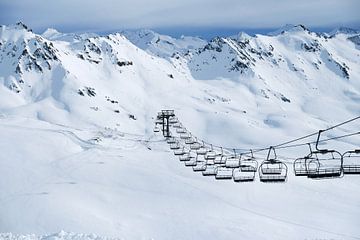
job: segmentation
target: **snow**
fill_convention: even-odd
[[[162,136],[152,132],[157,112],[162,109],[174,109],[179,119],[196,137],[220,146],[249,149],[268,146],[317,131],[359,115],[360,92],[359,49],[343,34],[328,38],[304,31],[290,31],[286,34],[270,36],[258,35],[254,37],[243,34],[226,38],[217,38],[209,43],[190,37],[175,39],[149,31],[108,35],[103,37],[62,38],[56,30],[48,30],[40,37],[32,32],[2,25],[0,35],[0,153],[0,239],[100,239],[107,237],[126,239],[357,239],[360,235],[358,226],[360,185],[359,176],[345,176],[339,179],[315,180],[293,176],[292,167],[293,159],[308,154],[308,146],[277,150],[289,167],[288,181],[283,184],[265,184],[260,182],[257,175],[254,183],[236,183],[232,181],[218,181],[194,172],[175,156]],[[330,142],[324,147],[342,152],[359,147],[359,135]],[[323,138],[358,132],[360,123],[356,121],[325,133]],[[265,152],[254,155],[261,161],[267,156]],[[166,47],[165,41],[171,42],[173,47]],[[245,69],[233,67],[247,65]],[[18,65],[22,73],[15,72]],[[160,42],[153,41],[158,35]],[[21,55],[26,48],[29,53]]]

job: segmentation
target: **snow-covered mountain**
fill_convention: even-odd
[[[173,38],[169,36],[159,34],[151,30],[145,29],[134,31],[123,31],[122,34],[130,41],[135,45],[153,55],[164,58],[168,58],[172,56],[176,53],[184,54],[189,50],[201,48],[207,44],[207,42],[201,38],[195,37],[183,36],[178,39]]]
[[[129,31],[101,36],[94,34],[64,34],[50,28],[41,35],[33,32],[22,23],[0,27],[0,130],[2,137],[0,144],[0,232],[46,235],[63,230],[70,232],[87,233],[131,239],[214,239],[274,239],[332,238],[337,239],[359,238],[360,233],[357,226],[359,190],[359,178],[355,176],[332,180],[314,181],[289,176],[288,184],[273,185],[220,182],[200,176],[185,168],[172,154],[161,136],[153,133],[154,118],[160,109],[175,109],[176,115],[195,136],[217,145],[247,149],[269,146],[325,128],[360,114],[360,53],[358,32],[338,31],[331,34],[320,34],[312,32],[302,25],[285,27],[271,34],[251,36],[244,33],[227,37],[217,37],[209,41],[193,37],[172,38],[149,30]],[[342,152],[359,147],[359,138],[352,137],[326,145]],[[308,154],[308,147],[277,151],[291,167],[291,159]],[[358,131],[359,121],[326,133],[325,138]],[[264,160],[264,153],[255,156]],[[14,235],[4,234],[4,239]]]

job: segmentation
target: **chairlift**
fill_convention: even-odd
[[[183,153],[185,154],[179,156],[179,160],[182,161],[188,161],[192,159],[190,158],[195,158],[196,156],[196,155],[192,153],[194,152],[189,151],[187,153]]]
[[[311,156],[312,159],[308,161],[307,165],[308,175],[306,175],[310,178],[315,178],[319,179],[324,178],[330,178],[341,177],[343,172],[342,169],[342,155],[338,151],[334,150],[322,149],[318,149],[318,145],[321,133],[324,131],[320,130],[318,134],[316,145],[316,151],[312,151]]]
[[[193,166],[193,171],[197,172],[200,171],[205,171],[206,169],[206,165],[207,167],[205,159],[202,156],[198,155],[196,157],[196,166]]]
[[[274,147],[271,146],[268,152],[267,159],[262,162],[259,168],[259,177],[261,182],[282,182],[286,181],[288,168],[286,164],[281,161],[277,160],[276,152],[275,151]],[[270,155],[272,149],[274,153],[274,158],[270,158]]]
[[[159,118],[158,117],[155,121],[155,124],[159,124],[162,125],[163,124],[163,120]]]
[[[196,157],[192,157],[187,161],[185,161],[185,166],[189,167],[193,167],[197,165],[197,155]]]
[[[205,155],[208,150],[209,152],[209,150],[205,145],[204,140],[202,143],[202,146],[195,152],[199,155]]]
[[[213,146],[211,144],[211,149],[205,153],[204,158],[207,160],[211,160],[209,159],[214,160],[216,157],[217,153],[213,150]]]
[[[175,142],[175,143],[170,144],[170,148],[171,150],[175,150],[180,149],[180,145],[179,142]]]
[[[182,139],[186,139],[191,138],[191,134],[189,133],[182,133],[184,134],[180,134],[180,138]]]
[[[240,167],[238,168],[234,168],[233,171],[233,180],[236,182],[249,182],[254,181],[255,177],[255,171],[242,171],[244,170]]]
[[[360,174],[360,149],[355,149],[357,150],[349,151],[345,152],[342,156],[343,160],[343,166],[342,166],[344,175],[345,174]]]
[[[186,153],[185,148],[185,147],[182,148],[174,150],[174,155],[177,156],[184,155]]]
[[[242,172],[256,172],[258,168],[258,163],[254,156],[253,157],[253,152],[254,151],[250,150],[251,153],[251,157],[247,157],[241,158],[240,156],[240,168]]]
[[[293,168],[295,176],[307,176],[308,174],[308,170],[307,166],[310,161],[314,159],[311,155],[312,151],[311,146],[308,142],[309,150],[310,148],[310,153],[306,156],[301,158],[297,158],[294,162],[293,164]]]
[[[179,122],[178,122],[171,125],[175,128],[182,128],[182,124]]]
[[[199,142],[195,142],[190,145],[190,149],[195,150],[199,150],[201,148],[201,144]]]
[[[224,166],[218,166],[216,169],[216,173],[215,178],[219,180],[232,179],[233,173],[233,169],[229,168],[227,168]]]
[[[166,138],[168,139],[166,140],[168,144],[173,144],[177,142],[177,140],[173,137],[168,137],[170,138]]]
[[[177,133],[182,134],[187,132],[185,128],[177,128],[176,131]]]
[[[196,139],[195,139],[191,137],[192,138],[185,139],[185,144],[192,144],[196,142]]]
[[[238,168],[240,165],[240,159],[237,155],[235,149],[234,150],[234,155],[231,156],[226,159],[225,163],[225,167],[230,168]]]
[[[160,132],[160,129],[156,124],[153,131],[157,133]]]
[[[213,158],[214,163],[217,164],[225,165],[227,158],[227,157],[228,156],[224,155],[223,149],[221,146],[221,153],[216,155],[215,158],[214,160]]]
[[[205,170],[202,173],[203,176],[215,176],[217,172],[217,167],[219,166],[215,165],[210,165],[206,164]]]
[[[169,123],[172,124],[174,124],[178,122],[178,118],[174,117],[170,117],[169,119]]]

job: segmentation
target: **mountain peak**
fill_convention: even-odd
[[[47,28],[41,35],[44,37],[49,39],[60,35],[61,33],[55,29],[53,28]]]
[[[295,24],[286,24],[286,25],[282,27],[275,31],[268,33],[268,35],[273,36],[274,36],[286,33],[287,32],[301,32],[305,31],[309,32],[309,30],[305,25],[301,24],[293,25]]]
[[[329,33],[330,36],[334,36],[338,34],[359,34],[360,32],[360,31],[352,28],[346,27],[339,27],[337,28],[336,28]]]
[[[15,26],[17,29],[23,29],[31,32],[32,30],[28,28],[29,27],[20,21],[16,23]]]

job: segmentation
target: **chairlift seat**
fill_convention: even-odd
[[[215,176],[217,171],[217,166],[215,165],[206,165],[206,167],[204,171],[202,173],[203,176]]]
[[[177,127],[176,132],[180,134],[185,133],[186,133],[186,129],[182,128],[178,128]]]
[[[206,163],[207,162],[201,161],[197,161],[197,162],[196,166],[193,166],[193,171],[197,172],[200,171],[205,171],[207,166]]]
[[[343,166],[342,166],[344,175],[345,174],[360,174],[360,149],[356,149],[356,150],[345,152],[342,157],[343,157]]]
[[[196,142],[195,142],[190,145],[190,149],[195,150],[199,150],[201,147],[200,143]]]
[[[177,140],[175,138],[171,137],[166,140],[168,144],[173,144],[177,142]]]
[[[199,155],[204,155],[209,151],[206,147],[202,147],[195,152]]]
[[[180,137],[182,139],[186,139],[191,138],[191,135],[190,134],[184,133],[185,134],[181,134]]]
[[[216,173],[215,178],[219,180],[232,179],[233,173],[232,169],[231,169],[224,167],[217,167],[216,169]]]
[[[181,149],[174,150],[174,155],[179,156],[180,155],[184,155],[186,153],[184,149],[185,148]]]
[[[252,171],[245,172],[240,169],[242,168],[238,168],[233,170],[233,180],[236,182],[249,182],[254,181],[255,177],[255,173],[254,171],[250,172]]]
[[[212,150],[206,152],[204,157],[206,160],[215,159],[216,157],[216,152]]]
[[[189,139],[185,139],[185,144],[192,144],[196,142],[196,140],[192,138],[187,138]]]
[[[176,142],[177,143],[170,144],[170,149],[173,150],[180,149],[180,144]]]
[[[190,167],[196,166],[197,164],[197,159],[194,157],[192,158],[189,159],[191,160],[185,161],[185,166]]]
[[[231,158],[227,158],[225,162],[225,166],[228,168],[238,168],[240,165],[240,159],[236,157],[229,157]]]
[[[214,163],[217,164],[225,164],[227,160],[227,157],[221,154],[219,155],[217,155],[214,160]]]
[[[312,159],[308,162],[307,166],[308,174],[307,176],[310,178],[333,178],[342,176],[343,171],[343,160],[342,155],[338,152],[334,150],[328,150],[325,149],[321,150],[312,152],[311,157]]]

